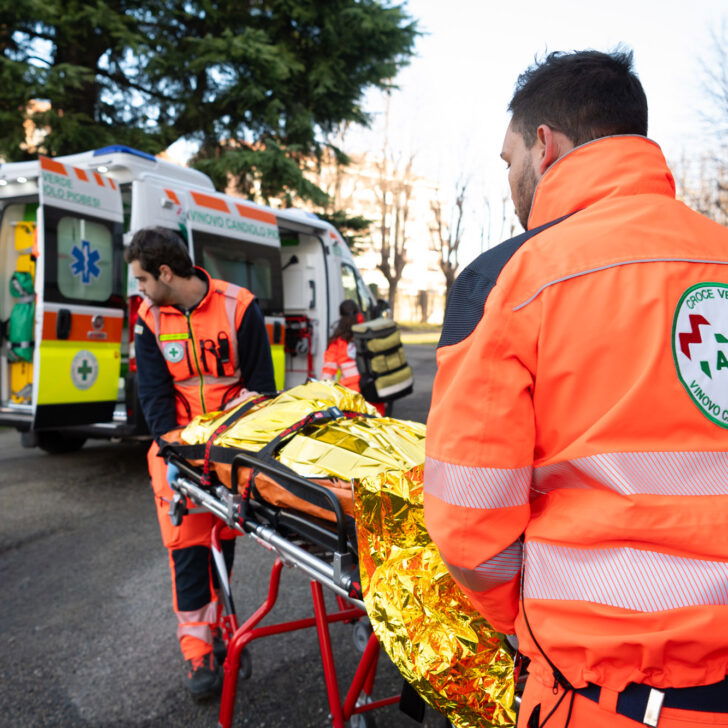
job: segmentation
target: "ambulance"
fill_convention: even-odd
[[[112,146],[73,155],[0,165],[0,425],[18,428],[23,444],[58,453],[79,449],[88,438],[129,438],[148,434],[136,395],[133,331],[141,298],[122,255],[135,231],[148,226],[162,226],[181,233],[195,262],[215,277],[246,287],[257,296],[265,316],[279,390],[321,375],[322,357],[342,299],[357,300],[366,320],[380,316],[385,302],[374,300],[338,230],[313,214],[293,209],[277,210],[217,192],[208,176],[128,147]]]

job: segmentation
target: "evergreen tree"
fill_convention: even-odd
[[[418,30],[402,6],[371,0],[26,0],[0,11],[0,155],[11,161],[33,157],[36,151],[23,145],[25,119],[48,132],[42,143],[44,153],[59,155],[112,144],[126,144],[155,154],[182,137],[200,144],[192,164],[210,175],[218,186],[225,187],[231,174],[237,189],[251,197],[297,196],[323,203],[326,196],[302,175],[303,161],[319,154],[342,123],[368,123],[361,103],[366,88],[389,88],[399,69],[410,60]],[[30,100],[48,99],[50,110],[28,112]]]

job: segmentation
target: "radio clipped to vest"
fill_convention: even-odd
[[[352,326],[353,339],[356,349],[356,361],[360,376],[360,391],[369,402],[389,402],[413,393],[413,372],[407,361],[401,341],[398,325],[390,319],[379,318]]]

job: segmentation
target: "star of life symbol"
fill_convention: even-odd
[[[74,357],[71,364],[71,377],[74,385],[77,389],[84,390],[89,389],[95,382],[98,376],[99,366],[96,357],[90,352],[86,350],[80,350]]]
[[[676,309],[673,325],[673,355],[679,378],[693,401],[705,416],[716,424],[728,429],[728,283],[706,283],[693,285],[683,293]]]
[[[72,274],[77,277],[80,276],[83,284],[87,285],[91,283],[93,278],[99,278],[101,271],[97,264],[101,258],[100,253],[96,250],[92,250],[89,241],[85,240],[81,244],[81,249],[77,245],[72,248],[71,252],[75,260],[71,265]]]
[[[185,352],[185,345],[177,341],[170,341],[165,344],[163,348],[163,353],[166,360],[172,363],[178,363],[184,358]]]

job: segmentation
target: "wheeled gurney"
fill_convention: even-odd
[[[452,580],[424,526],[422,510],[424,447],[424,425],[379,417],[358,394],[332,383],[312,382],[279,394],[276,398],[252,397],[235,409],[196,418],[182,433],[170,433],[161,452],[180,472],[171,484],[176,494],[169,510],[173,520],[182,517],[190,501],[220,518],[212,543],[225,613],[222,624],[228,644],[219,725],[231,726],[238,678],[244,647],[255,638],[316,626],[332,725],[375,725],[371,710],[397,702],[399,695],[377,700],[371,698],[381,644],[402,674],[417,706],[417,693],[459,728],[513,725],[513,658],[503,641],[472,608]],[[244,624],[238,625],[219,541],[224,524],[278,554],[269,579],[268,597]],[[275,605],[283,565],[295,566],[309,576],[314,617],[268,626],[258,626]],[[328,625],[336,621],[354,622],[363,653],[345,698],[341,701]],[[337,609],[329,613],[324,602],[324,587],[335,593]],[[374,632],[367,631],[367,618]]]
[[[368,631],[363,622],[359,631],[363,652],[345,698],[341,700],[329,628],[329,624],[342,621],[353,622],[366,617],[359,575],[355,533],[336,496],[317,483],[299,476],[286,468],[264,461],[250,453],[239,452],[232,462],[233,482],[237,482],[237,470],[250,467],[252,473],[264,473],[299,497],[306,498],[318,507],[330,509],[335,518],[332,523],[289,509],[279,508],[257,498],[252,484],[249,494],[235,494],[223,484],[202,485],[202,471],[168,449],[167,458],[181,473],[171,485],[176,494],[170,509],[173,519],[182,515],[189,501],[208,510],[221,520],[213,532],[212,551],[220,583],[223,602],[222,628],[227,648],[218,726],[228,728],[232,723],[242,653],[246,645],[255,639],[316,626],[332,723],[333,728],[342,728],[351,718],[397,702],[399,695],[377,700],[371,698],[380,650],[376,636]],[[263,604],[240,626],[238,622],[219,539],[220,531],[224,524],[252,538],[278,554],[270,573],[268,595]],[[309,576],[314,617],[258,627],[259,623],[275,608],[283,565],[296,567]],[[335,593],[338,610],[327,612],[323,587]],[[368,717],[359,721],[352,721],[351,725],[373,726],[374,722]]]

